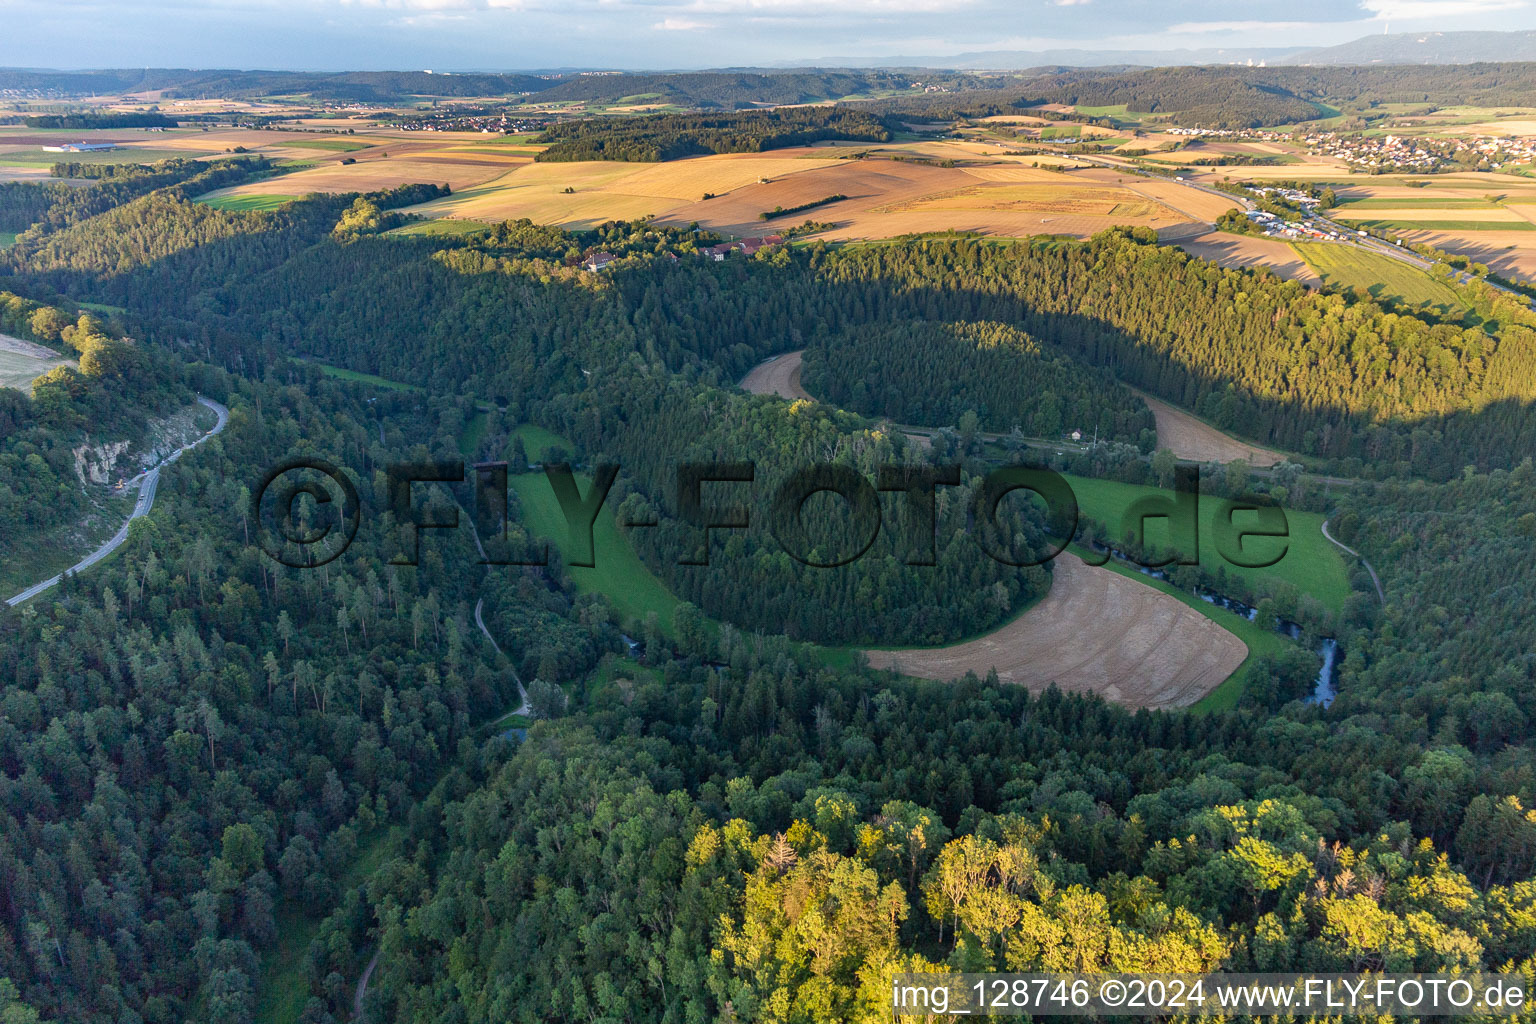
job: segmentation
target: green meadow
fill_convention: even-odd
[[[211,194],[195,199],[198,203],[222,210],[236,212],[268,211],[278,209],[299,198],[295,195],[241,194]]]
[[[1388,300],[1411,306],[1430,305],[1448,313],[1466,308],[1460,296],[1452,286],[1424,271],[1394,258],[1357,246],[1318,242],[1293,242],[1293,248],[1316,271],[1326,284],[1339,289],[1353,289],[1379,300]]]
[[[1243,554],[1255,562],[1281,554],[1275,565],[1264,568],[1245,568],[1229,564],[1218,550],[1217,532],[1212,524],[1227,511],[1226,499],[1204,493],[1199,498],[1199,564],[1210,572],[1223,567],[1228,574],[1256,588],[1283,582],[1335,611],[1341,610],[1351,593],[1347,565],[1320,531],[1324,517],[1317,513],[1284,510],[1289,535],[1285,538],[1249,538],[1243,542]],[[1125,535],[1126,513],[1135,502],[1146,497],[1172,497],[1173,491],[1106,480],[1066,476],[1079,504],[1080,515],[1102,523],[1117,543]],[[1170,531],[1167,519],[1147,520],[1147,543],[1163,548],[1172,548]],[[1252,527],[1258,518],[1255,513],[1236,513],[1232,522],[1238,530]],[[1196,607],[1209,613],[1211,606],[1192,597]]]
[[[304,148],[340,152],[352,152],[372,147],[373,143],[339,139],[331,139],[297,140],[285,139],[279,144],[284,148]]]

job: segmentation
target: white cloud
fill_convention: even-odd
[[[1361,6],[1383,20],[1395,19],[1406,20],[1433,18],[1455,18],[1467,15],[1522,9],[1530,6],[1526,0],[1362,0]]]
[[[1171,26],[1166,31],[1170,35],[1233,32],[1260,33],[1316,29],[1322,26],[1315,22],[1293,21],[1254,21],[1243,21],[1185,22]]]
[[[707,29],[713,27],[710,23],[693,19],[669,17],[653,24],[651,28],[664,31],[694,31]]]

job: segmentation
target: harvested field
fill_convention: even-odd
[[[1484,264],[1503,276],[1525,279],[1536,278],[1536,232],[1526,230],[1500,231],[1496,230],[1472,232],[1419,229],[1399,232],[1405,243],[1424,243],[1452,253],[1463,255],[1476,262]]]
[[[29,392],[31,382],[37,377],[60,365],[72,363],[55,351],[31,342],[5,335],[0,335],[0,386]]]
[[[754,235],[766,230],[758,215],[777,206],[791,207],[837,194],[848,196],[848,200],[781,219],[775,227],[789,227],[809,219],[837,224],[837,229],[825,237],[837,238],[883,237],[878,224],[882,218],[870,214],[873,208],[977,182],[967,171],[894,161],[868,160],[802,161],[802,172],[765,183],[752,183],[714,199],[670,207],[662,216],[663,222],[682,225],[696,220],[708,229],[742,235]]]
[[[1231,268],[1266,268],[1281,276],[1313,286],[1321,285],[1321,277],[1285,240],[1210,231],[1190,237],[1176,239],[1176,244],[1192,255]]]
[[[1121,188],[1071,183],[1065,185],[1004,183],[996,182],[974,185],[916,200],[910,200],[875,209],[875,213],[910,213],[940,211],[978,211],[985,212],[1050,214],[1138,219],[1173,218],[1175,214],[1160,204]]]
[[[1238,202],[1197,189],[1190,188],[1176,182],[1158,181],[1136,178],[1126,178],[1127,187],[1164,205],[1192,219],[1214,223],[1223,213],[1238,208]]]
[[[332,160],[313,168],[244,184],[232,190],[233,195],[306,194],[316,192],[336,193],[377,191],[414,183],[447,184],[456,191],[478,184],[505,172],[505,165],[497,164],[484,165],[460,162],[440,162],[429,160],[368,157],[346,166]]]
[[[1471,220],[1486,223],[1523,222],[1523,218],[1514,210],[1488,204],[1475,204],[1462,202],[1444,205],[1409,206],[1395,207],[1363,203],[1349,204],[1334,211],[1334,216],[1341,220],[1366,221],[1382,220],[1387,221],[1435,222],[1443,221],[1462,222]]]
[[[951,680],[973,671],[982,676],[995,667],[1001,680],[1038,692],[1053,684],[1064,690],[1095,692],[1116,703],[1135,708],[1173,709],[1191,706],[1237,670],[1249,653],[1241,640],[1210,619],[1171,596],[1107,569],[1088,566],[1075,556],[1065,552],[1055,559],[1052,588],[1039,604],[987,636],[942,648],[865,651],[871,665],[924,679]]]
[[[742,389],[754,395],[775,395],[792,400],[802,399],[814,400],[801,384],[803,350],[787,353],[770,359],[756,366],[739,384]]]
[[[1097,170],[1069,175],[1041,170],[1011,161],[982,166],[946,168],[924,164],[870,159],[832,163],[785,181],[747,187],[729,196],[670,210],[662,217],[669,224],[696,221],[715,230],[754,234],[762,230],[757,214],[776,205],[790,206],[838,193],[849,199],[807,213],[806,217],[836,225],[819,237],[835,240],[887,238],[903,234],[957,230],[1007,237],[1058,234],[1086,237],[1115,224],[1143,224],[1163,229],[1190,219],[1140,192],[1119,185],[1115,171]],[[799,218],[789,217],[783,223],[791,225]]]
[[[614,219],[629,219],[669,212],[685,202],[689,209],[700,206],[704,193],[722,194],[755,185],[764,177],[776,185],[829,165],[797,157],[731,154],[652,164],[599,161],[535,163],[526,162],[466,192],[417,207],[411,211],[431,217],[463,218],[494,222],[526,216],[537,222],[583,227]],[[754,205],[745,221],[762,228],[756,214],[777,204],[770,201],[767,206]]]
[[[1214,461],[1224,463],[1244,458],[1254,467],[1267,467],[1285,460],[1285,455],[1240,441],[1207,424],[1190,413],[1138,391],[1154,415],[1158,439],[1158,447],[1171,449],[1179,458],[1203,462]]]

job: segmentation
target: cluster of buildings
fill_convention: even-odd
[[[1323,133],[1306,137],[1305,141],[1312,152],[1334,157],[1358,168],[1374,171],[1402,171],[1426,173],[1461,168],[1497,170],[1506,166],[1536,162],[1536,139],[1487,136],[1450,137],[1422,136],[1341,136],[1335,133]]]
[[[751,256],[764,247],[783,243],[783,239],[781,235],[774,234],[768,236],[747,238],[719,244],[699,250],[700,256],[718,262],[722,261],[733,251],[740,251],[746,256]]]
[[[395,126],[404,131],[433,132],[478,132],[484,134],[512,134],[541,131],[549,125],[549,119],[514,115],[503,112],[487,114],[471,114],[447,112],[400,120]]]
[[[1342,240],[1342,236],[1337,232],[1300,221],[1287,220],[1269,212],[1261,210],[1249,210],[1244,214],[1250,221],[1262,228],[1264,236],[1289,239],[1315,239]]]
[[[700,259],[722,262],[734,251],[750,257],[763,248],[783,243],[783,236],[775,234],[767,236],[746,238],[718,244],[697,250]],[[597,251],[588,254],[579,266],[589,272],[601,272],[609,268],[620,258],[609,251]],[[677,261],[677,255],[668,252],[665,257],[673,262]]]
[[[1172,127],[1167,129],[1167,134],[1195,138],[1208,138],[1244,141],[1289,142],[1294,141],[1292,133],[1252,129],[1223,129]]]
[[[1314,209],[1320,204],[1320,200],[1304,191],[1286,187],[1272,186],[1255,186],[1249,185],[1250,191],[1268,197],[1275,197],[1289,202],[1305,209]]]

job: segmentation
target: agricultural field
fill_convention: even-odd
[[[1320,276],[1288,243],[1281,239],[1216,231],[1209,231],[1190,237],[1180,237],[1175,243],[1191,255],[1234,269],[1253,268],[1265,268],[1281,276],[1313,286],[1321,283]]]
[[[1281,453],[1243,442],[1211,426],[1192,414],[1144,393],[1137,391],[1154,415],[1159,448],[1168,449],[1180,458],[1193,461],[1226,463],[1241,459],[1256,467],[1268,467],[1286,459]]]
[[[742,389],[753,395],[774,395],[790,400],[815,400],[801,385],[802,357],[804,351],[795,351],[772,358],[754,367],[739,384]]]
[[[1394,258],[1356,246],[1319,242],[1294,242],[1295,251],[1316,271],[1326,284],[1336,288],[1352,288],[1379,299],[1388,300],[1412,306],[1426,305],[1447,313],[1464,307],[1460,297],[1450,285],[1426,272]]]
[[[1443,229],[1421,228],[1396,232],[1408,243],[1431,245],[1445,251],[1461,255],[1487,266],[1502,276],[1525,280],[1536,279],[1536,233],[1520,228],[1513,230],[1500,229],[1472,232]]]
[[[960,229],[1011,237],[1045,233],[1085,236],[1119,222],[1165,228],[1218,215],[1230,203],[1172,183],[1145,183],[1100,167],[1066,174],[1029,166],[986,149],[955,143],[918,143],[908,147],[877,147],[908,158],[839,159],[850,151],[873,152],[870,147],[818,146],[756,154],[723,154],[651,165],[603,161],[537,163],[530,160],[537,147],[479,145],[408,151],[400,162],[393,144],[387,166],[369,150],[352,166],[327,165],[234,189],[235,194],[376,188],[401,182],[398,173],[408,162],[422,181],[443,180],[448,164],[459,168],[466,182],[448,180],[455,194],[409,209],[425,217],[493,223],[518,218],[582,229],[610,220],[655,216],[665,223],[684,225],[695,221],[709,229],[739,236],[772,231],[758,216],[765,210],[794,207],[839,193],[847,199],[814,212],[814,218],[837,225],[824,237],[840,240],[889,237],[906,233]],[[940,166],[958,151],[969,157],[963,165]]]
[[[1024,212],[1073,216],[1093,216],[1119,218],[1127,220],[1158,219],[1162,216],[1172,217],[1172,212],[1153,201],[1127,194],[1127,190],[1114,187],[1087,185],[1064,187],[1044,183],[1034,185],[987,182],[882,208],[879,212],[978,211],[1012,214]]]
[[[199,197],[194,201],[217,209],[238,212],[247,212],[273,210],[278,209],[300,197],[294,195],[272,194],[233,194],[228,190],[222,190]]]
[[[492,225],[488,223],[472,220],[464,220],[440,218],[414,221],[385,233],[389,235],[424,236],[436,235],[443,236],[458,236],[471,234],[489,229]]]
[[[52,350],[31,342],[0,334],[0,386],[30,392],[31,381],[57,366],[73,363]]]
[[[1199,564],[1213,572],[1219,566],[1230,576],[1255,587],[1289,585],[1334,611],[1341,609],[1351,593],[1348,569],[1338,552],[1321,533],[1323,515],[1287,509],[1288,538],[1251,538],[1245,541],[1244,552],[1262,557],[1280,556],[1274,565],[1262,568],[1245,568],[1228,564],[1218,550],[1212,520],[1225,512],[1225,500],[1205,493],[1199,501]],[[1103,524],[1117,542],[1123,536],[1127,510],[1141,498],[1170,496],[1172,492],[1153,487],[1070,475],[1067,479],[1077,498],[1081,515]],[[1148,519],[1146,532],[1148,544],[1166,546],[1171,543],[1167,520]],[[1241,529],[1247,520],[1239,513],[1233,525]]]
[[[1053,684],[1066,691],[1090,691],[1132,708],[1176,709],[1193,705],[1233,674],[1249,655],[1245,643],[1210,617],[1169,595],[1107,568],[1089,566],[1074,554],[1062,553],[1053,563],[1052,585],[1046,596],[1007,624],[983,636],[946,647],[865,651],[870,666],[921,678],[952,681],[970,671],[982,676],[995,667],[1000,680],[1040,692]]]

